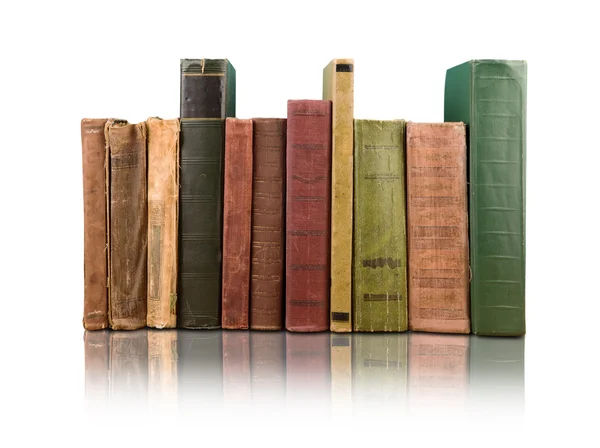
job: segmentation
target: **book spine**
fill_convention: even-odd
[[[289,100],[287,114],[287,131],[286,208],[286,327],[289,331],[308,332],[329,330],[330,253],[331,139],[331,102],[327,100]]]
[[[222,335],[223,343],[223,394],[224,404],[235,407],[239,405],[248,405],[251,400],[250,352],[250,332],[245,332],[223,331]]]
[[[445,108],[445,121],[461,121],[466,123],[469,134],[469,219],[471,280],[470,284],[471,328],[474,334],[493,336],[519,336],[525,334],[525,221],[526,101],[527,67],[524,61],[479,60],[466,63],[449,70],[446,77]]]
[[[110,336],[110,348],[109,367],[110,377],[109,381],[110,395],[110,406],[116,408],[122,405],[136,405],[146,406],[148,397],[148,345],[147,334],[148,330],[144,328],[133,331],[111,331]]]
[[[355,120],[354,167],[354,225],[353,248],[353,295],[354,331],[374,332],[379,331],[395,332],[407,330],[407,284],[405,198],[405,122],[401,120],[378,121],[374,120]]]
[[[353,195],[353,117],[354,95],[354,59],[335,59],[324,69],[323,90],[323,99],[332,101],[332,158],[331,177],[332,181],[331,200],[331,286],[330,300],[330,329],[335,332],[350,332],[352,328],[351,298]]]
[[[132,330],[146,327],[147,307],[147,194],[146,123],[133,124],[122,122],[108,122],[105,126],[107,145],[110,161],[109,196],[110,206],[109,215],[110,227],[109,252],[109,319],[110,327],[115,330]]]
[[[249,329],[249,303],[251,243],[252,183],[252,143],[253,139],[252,128],[252,120],[232,118],[226,118],[225,154],[223,231],[222,296],[222,327],[226,329]]]
[[[180,178],[179,269],[177,311],[177,325],[182,328],[199,329],[212,329],[221,327],[221,296],[223,189],[224,144],[225,117],[235,116],[235,73],[230,63],[222,59],[183,59],[181,63],[181,96],[180,101],[181,141]]]
[[[88,330],[100,330],[108,327],[107,255],[107,235],[106,202],[106,172],[105,168],[106,158],[106,144],[104,130],[106,119],[82,119],[81,126],[84,214],[84,296],[83,327]]]
[[[158,328],[172,328],[176,327],[177,275],[177,251],[179,176],[179,119],[163,120],[156,118],[149,118],[146,123],[147,127],[148,175],[148,279],[147,326]]]
[[[470,333],[469,312],[468,222],[466,168],[466,144],[464,123],[407,123],[407,202],[409,301],[409,328],[414,331],[449,333]]]
[[[285,404],[286,384],[286,333],[282,331],[274,331],[272,332],[250,332],[250,360],[252,404],[255,405],[267,404],[271,406],[275,405],[279,406]]]
[[[178,375],[177,364],[177,330],[160,329],[162,330],[149,329],[147,332],[148,356],[148,401],[151,408],[163,410],[168,409],[175,410],[177,401]]]
[[[84,334],[85,385],[85,394],[86,408],[93,410],[100,408],[104,408],[108,405],[109,391],[109,330],[105,329],[100,331],[94,331],[86,330]]]
[[[253,175],[251,271],[250,302],[250,325],[253,330],[281,330],[283,326],[283,292],[285,265],[284,266],[285,224],[285,176],[287,120],[276,118],[253,118],[253,160],[254,170]]]

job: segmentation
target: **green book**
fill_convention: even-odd
[[[354,124],[354,224],[353,247],[353,331],[376,332],[395,332],[407,330],[407,286],[405,168],[405,120],[390,120],[384,121],[355,119]]]
[[[526,88],[527,66],[525,61],[473,60],[449,69],[446,75],[444,121],[449,122],[464,122],[467,126],[469,146],[468,153],[470,264],[472,278],[470,284],[471,322],[472,332],[479,335],[500,336],[517,336],[525,334],[525,174],[526,148]]]

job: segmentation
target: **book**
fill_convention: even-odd
[[[285,267],[284,249],[285,243],[285,176],[287,120],[280,118],[254,118],[253,123],[253,176],[251,266],[250,301],[250,327],[254,330],[281,330],[283,326],[283,298]]]
[[[110,406],[115,409],[120,407],[137,408],[146,406],[148,401],[148,351],[147,328],[131,331],[110,331],[109,381],[110,397]]]
[[[109,350],[110,345],[109,337],[111,332],[107,329],[98,331],[90,330],[85,330],[84,335],[84,354],[85,370],[84,381],[86,409],[92,411],[106,408],[109,401]]]
[[[213,329],[221,327],[221,296],[223,189],[225,117],[235,117],[235,69],[227,59],[182,59],[180,63],[181,84],[180,111],[181,128],[180,161],[180,208],[179,225],[177,325],[181,328],[198,329]]]
[[[223,347],[223,398],[224,404],[235,407],[241,405],[249,405],[251,401],[251,383],[250,360],[250,333],[247,331],[222,331]]]
[[[354,59],[334,59],[323,69],[323,100],[332,100],[332,130],[331,195],[331,257],[330,330],[336,332],[350,332],[352,328],[351,310],[352,260],[353,184],[353,149]]]
[[[331,100],[288,100],[287,107],[286,223],[286,327],[288,331],[309,332],[329,330],[330,263],[331,151]]]
[[[251,239],[252,188],[253,168],[252,159],[253,141],[252,120],[233,118],[226,118],[226,124],[224,182],[223,241],[222,284],[222,327],[226,329],[249,329],[249,311]]]
[[[159,118],[154,117],[147,119],[148,185],[148,279],[147,326],[158,328],[174,328],[176,324],[178,219],[179,200],[179,135],[180,127],[178,119],[163,120]]]
[[[330,336],[331,377],[331,404],[334,409],[350,409],[352,406],[352,335],[345,333],[332,333]]]
[[[526,116],[527,65],[525,61],[491,60],[472,60],[449,69],[446,74],[444,120],[450,122],[464,122],[467,126],[469,147],[468,156],[470,263],[471,276],[470,287],[471,329],[474,334],[493,336],[517,336],[525,334],[525,252]]]
[[[262,405],[281,407],[285,404],[286,390],[286,333],[283,331],[272,331],[266,332],[252,331],[250,334],[250,360],[251,382],[251,400],[254,407]]]
[[[178,383],[177,356],[177,342],[178,334],[177,330],[171,329],[147,329],[148,358],[148,404],[153,409],[162,411],[169,410],[176,410]]]
[[[147,310],[147,174],[146,127],[145,123],[132,124],[121,120],[108,120],[105,126],[105,135],[107,147],[109,176],[108,214],[109,218],[108,289],[109,323],[112,330],[135,330],[146,326]]]
[[[84,228],[84,296],[83,327],[88,330],[99,330],[108,328],[107,261],[107,232],[106,185],[106,145],[104,127],[107,119],[92,119],[84,118],[81,123],[83,190]]]
[[[408,122],[406,126],[407,156],[407,226],[408,264],[408,308],[409,328],[413,331],[448,333],[470,333],[469,308],[469,265],[465,127],[463,123],[416,123]]]
[[[354,126],[354,224],[353,247],[353,331],[370,332],[380,331],[395,332],[407,331],[407,283],[405,169],[405,120],[370,120],[356,119]]]

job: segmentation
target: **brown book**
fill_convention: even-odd
[[[221,326],[225,329],[249,329],[250,251],[251,238],[252,184],[252,120],[233,118],[227,118],[225,128],[224,204],[223,213],[223,250],[222,273],[222,317]]]
[[[92,331],[86,330],[84,336],[85,381],[85,396],[86,408],[92,411],[101,409],[108,405],[109,391],[109,330],[97,331]]]
[[[178,393],[177,394],[178,382],[177,357],[177,330],[163,330],[149,329],[147,332],[148,356],[148,402],[149,406],[157,410],[176,409]]]
[[[250,305],[250,325],[253,330],[281,330],[283,326],[283,305],[285,226],[285,174],[286,152],[286,119],[276,118],[255,118],[253,122],[253,162],[254,166],[253,181],[251,272]]]
[[[250,357],[250,335],[248,331],[222,331],[223,345],[223,397],[224,405],[230,406],[245,405],[250,404],[251,398]]]
[[[407,127],[407,197],[409,300],[409,328],[413,331],[452,333],[470,333],[469,308],[468,223],[466,169],[466,138],[464,123],[408,123]]]
[[[106,122],[105,131],[107,149],[109,177],[108,213],[109,217],[109,252],[108,256],[109,270],[108,290],[109,322],[113,330],[131,330],[146,327],[147,297],[147,226],[146,141],[146,123],[133,124],[115,120]]]
[[[178,119],[164,120],[152,117],[146,121],[147,130],[148,174],[148,250],[147,327],[172,328],[176,326],[178,222],[179,168],[179,134],[180,128]]]
[[[84,299],[83,326],[88,330],[100,330],[108,327],[107,263],[107,230],[106,207],[106,145],[104,131],[106,119],[85,119],[81,121],[82,155],[83,175],[84,223]]]

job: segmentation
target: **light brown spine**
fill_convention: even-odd
[[[148,273],[147,326],[157,328],[174,328],[176,324],[178,228],[179,178],[179,140],[180,124],[178,119],[164,120],[152,117],[147,120],[148,182]]]
[[[466,142],[465,125],[461,123],[407,123],[407,197],[409,300],[409,330],[416,331],[450,333],[470,333],[469,307],[468,222],[466,179]]]

